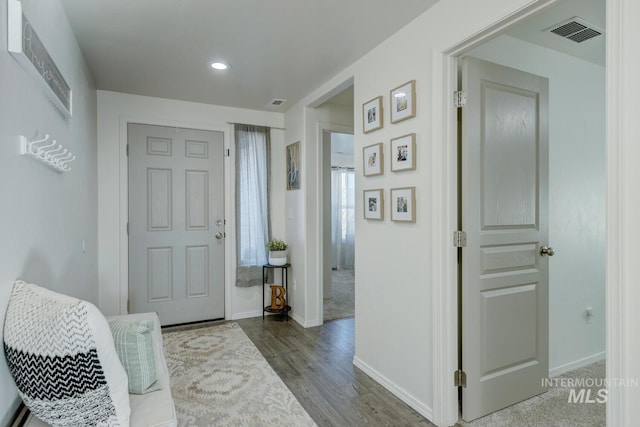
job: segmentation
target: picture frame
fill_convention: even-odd
[[[363,190],[363,203],[364,219],[373,220],[384,220],[384,193],[383,189],[374,189],[370,190]]]
[[[300,168],[301,164],[300,147],[300,140],[291,144],[287,145],[286,150],[286,162],[287,184],[287,190],[300,190]]]
[[[416,96],[415,87],[416,81],[412,80],[406,83],[405,83],[390,91],[391,123],[397,123],[412,118],[416,116]]]
[[[391,171],[396,172],[411,170],[416,170],[416,133],[410,133],[390,140],[390,155]]]
[[[371,176],[382,175],[384,171],[383,166],[384,162],[383,149],[383,143],[381,142],[369,146],[363,147],[363,172],[364,176]]]
[[[363,132],[368,133],[374,131],[383,127],[383,107],[382,96],[379,96],[368,101],[363,104]]]
[[[16,0],[9,0],[7,4],[7,45],[8,51],[27,73],[32,77],[52,103],[66,119],[71,119],[73,114],[73,91],[47,50],[44,44],[23,12],[21,2]]]
[[[403,188],[393,188],[390,190],[391,220],[398,222],[406,222],[415,223],[416,219],[415,187],[405,187]]]

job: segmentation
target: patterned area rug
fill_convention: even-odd
[[[171,389],[178,415],[178,425],[206,427],[212,426],[316,426],[314,422],[250,340],[236,323],[227,323],[222,325],[163,333],[166,356],[171,378]]]

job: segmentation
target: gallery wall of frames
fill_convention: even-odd
[[[363,147],[363,174],[366,178],[385,174],[385,163],[389,164],[390,173],[401,173],[416,170],[417,147],[416,140],[416,133],[409,133],[392,138],[387,142],[379,142]],[[411,80],[389,91],[390,123],[394,124],[416,117],[416,80]],[[390,217],[391,221],[415,223],[416,219],[416,187],[412,186],[392,188],[388,189]],[[369,134],[384,127],[384,119],[383,96],[378,96],[362,104],[363,134]],[[385,196],[386,190],[381,188],[363,190],[363,204],[364,218],[368,220],[385,221]],[[388,162],[385,162],[385,152],[389,154]]]

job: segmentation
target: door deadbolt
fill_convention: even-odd
[[[541,248],[540,246],[540,255],[543,256],[547,255],[548,256],[553,256],[555,252],[553,248],[551,247],[546,246],[542,246]]]

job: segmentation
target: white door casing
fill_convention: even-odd
[[[163,325],[177,324],[203,320],[224,318],[224,198],[223,133],[219,132],[136,124],[128,124],[129,161],[129,312],[157,311]]]
[[[462,368],[466,375],[466,386],[462,390],[462,419],[469,421],[546,391],[542,381],[548,374],[548,256],[540,255],[540,249],[548,243],[548,80],[541,77],[471,58],[465,58],[463,64],[463,88],[468,100],[462,111],[461,179],[462,195],[461,203],[462,227],[467,235],[467,244],[462,253]]]

